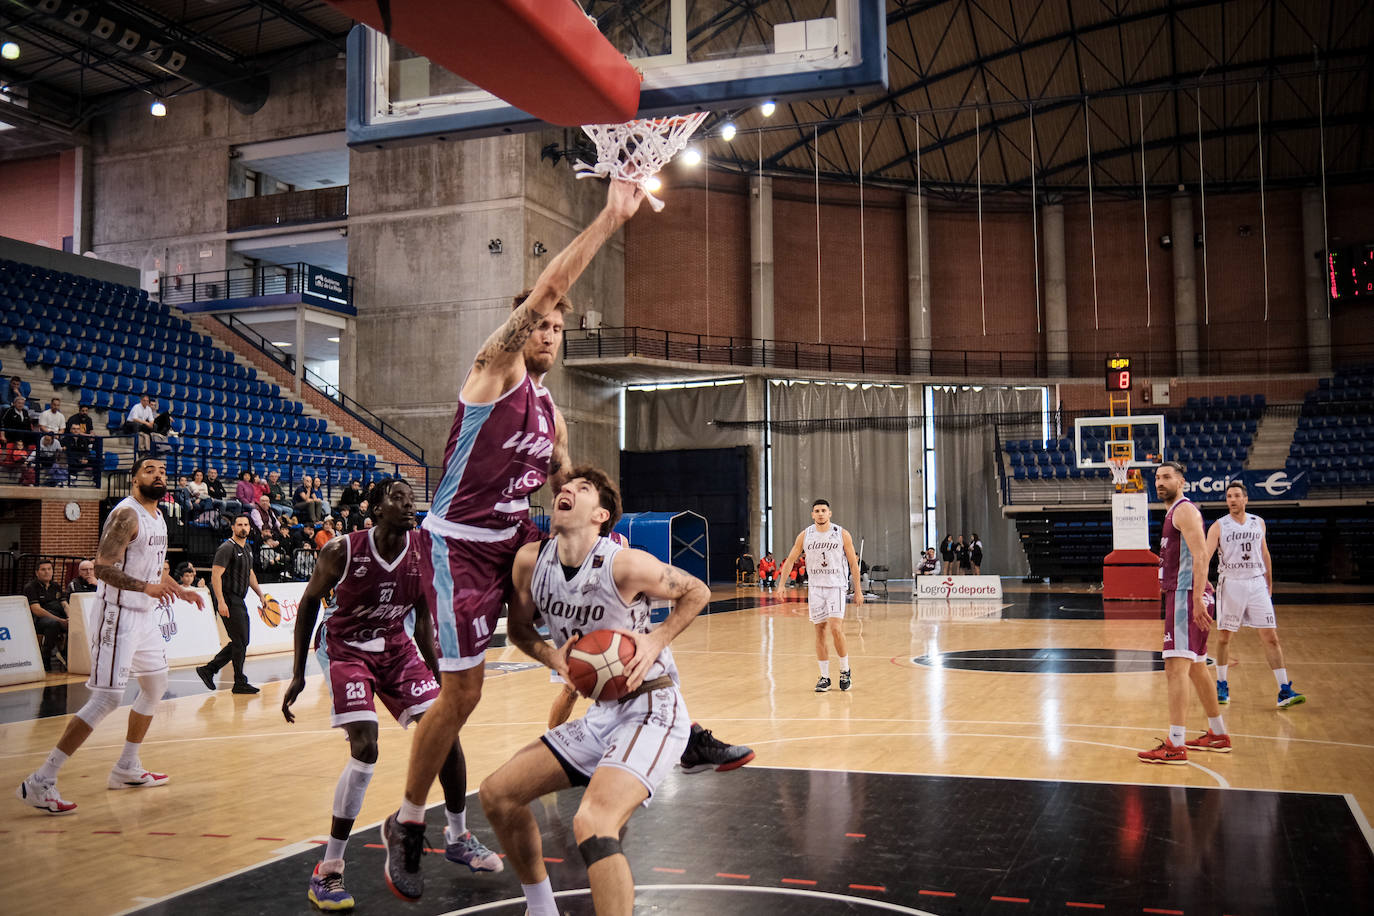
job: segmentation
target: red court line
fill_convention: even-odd
[[[151,831],[146,835],[157,836],[173,836],[178,835],[174,832],[169,832]]]
[[[91,832],[94,834],[120,834],[123,832],[120,830],[96,830]]]
[[[952,898],[956,896],[956,894],[952,892],[947,892],[922,889],[917,892],[921,895],[944,897],[948,897]]]
[[[883,886],[868,885],[860,884],[850,884],[848,887],[853,890],[864,890],[878,892],[885,892],[886,888]]]
[[[670,868],[662,867],[653,867],[652,871],[673,874],[685,874],[685,869]]]
[[[1080,908],[1105,909],[1105,905],[1096,903],[1090,903],[1066,901],[1066,906]]]
[[[564,859],[560,858],[544,857],[544,861],[547,863],[560,864],[564,864]]]
[[[311,840],[310,842],[316,845],[327,845],[327,841]]]
[[[1030,902],[1029,898],[1017,897],[1011,897],[994,895],[990,898],[992,901],[1005,902],[1029,903]]]
[[[722,878],[727,878],[741,880],[749,880],[751,876],[744,874],[716,873],[715,877]]]
[[[201,837],[218,838],[229,838],[231,835],[213,834],[206,833],[200,835]]]
[[[1164,914],[1164,916],[1184,916],[1184,911],[1180,910],[1144,907],[1142,911],[1146,913],[1157,914]]]
[[[37,833],[44,834],[58,834],[67,832],[63,829],[41,829],[36,831]]]
[[[860,833],[847,833],[844,835],[848,838],[866,838],[866,834]]]
[[[283,842],[285,838],[273,837],[260,836],[255,839],[263,841]]]
[[[785,884],[790,884],[808,886],[815,886],[818,882],[813,880],[805,879],[783,878],[780,881]]]

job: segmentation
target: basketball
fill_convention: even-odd
[[[625,670],[633,658],[636,650],[635,641],[625,634],[609,630],[597,630],[580,637],[574,644],[568,658],[569,675],[572,685],[584,696],[593,700],[616,700],[628,693]]]
[[[282,614],[280,606],[277,600],[269,594],[264,594],[262,603],[259,609],[259,614],[264,623],[271,627],[276,628],[281,624]]]

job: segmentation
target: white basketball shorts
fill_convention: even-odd
[[[1242,625],[1253,628],[1276,628],[1275,613],[1264,576],[1236,579],[1224,578],[1220,580],[1217,590],[1218,602],[1218,624],[1220,628],[1235,633]]]
[[[91,688],[124,688],[131,676],[157,673],[167,669],[166,643],[158,626],[159,614],[157,609],[129,609],[95,600],[88,603],[87,624],[90,642],[91,671],[86,685]]]
[[[597,768],[608,766],[624,769],[639,779],[651,798],[657,786],[672,769],[686,749],[691,720],[680,692],[676,687],[664,687],[641,695],[624,704],[611,701],[594,703],[585,716],[571,720],[545,733],[542,739],[560,760],[575,784],[585,784]],[[580,781],[574,778],[574,771],[584,777]]]
[[[845,615],[846,595],[846,588],[842,586],[834,587],[820,587],[812,585],[808,590],[808,600],[811,623],[819,624],[830,618],[843,619]]]

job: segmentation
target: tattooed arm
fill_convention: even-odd
[[[628,603],[638,596],[673,601],[673,606],[667,618],[648,634],[635,634],[636,654],[628,669],[628,686],[630,690],[637,688],[663,649],[694,620],[710,599],[710,590],[701,580],[681,570],[666,564],[644,551],[635,548],[616,552],[613,569],[614,579],[623,599]]]
[[[123,572],[124,553],[137,536],[139,529],[139,523],[135,510],[126,507],[112,512],[107,520],[99,542],[94,562],[96,578],[117,589],[144,593],[155,599],[159,599],[173,590],[166,582],[148,583]]]

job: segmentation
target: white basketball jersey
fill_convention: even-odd
[[[849,566],[843,544],[843,529],[832,522],[825,532],[818,531],[814,524],[806,529],[803,542],[806,562],[806,571],[809,583],[812,587],[848,587]]]
[[[637,633],[650,633],[650,601],[642,593],[629,603],[624,602],[614,581],[613,564],[615,555],[625,549],[606,537],[598,538],[575,575],[568,580],[557,554],[557,537],[542,543],[532,576],[531,587],[535,607],[549,625],[551,638],[558,647],[594,630],[619,629]],[[665,648],[644,678],[648,681],[666,674],[678,685],[679,677],[670,648]]]
[[[160,511],[147,512],[131,495],[120,501],[111,513],[127,508],[132,509],[139,521],[139,528],[136,536],[126,548],[121,569],[124,573],[143,582],[156,583],[161,581],[167,546],[167,534],[165,520]],[[125,608],[151,610],[156,606],[156,601],[146,594],[115,588],[102,581],[97,588],[97,596],[107,604],[117,604]]]
[[[1262,549],[1265,527],[1260,517],[1247,513],[1244,523],[1237,523],[1229,513],[1220,519],[1221,526],[1218,550],[1218,568],[1219,576],[1230,579],[1238,579],[1260,577],[1266,574]]]

